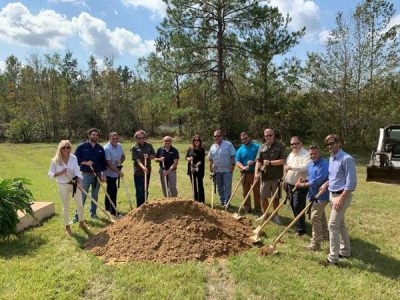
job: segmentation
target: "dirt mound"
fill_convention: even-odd
[[[230,255],[242,252],[252,247],[252,243],[249,238],[252,234],[252,228],[249,221],[245,219],[240,221],[236,220],[229,214],[223,211],[215,210],[191,200],[171,199],[163,199],[148,203],[139,208],[134,210],[121,219],[101,230],[97,235],[93,236],[86,242],[85,247],[97,256],[101,256],[106,262],[150,261],[166,263],[193,260],[198,260],[202,261],[219,258],[225,258]]]

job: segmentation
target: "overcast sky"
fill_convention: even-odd
[[[106,56],[114,56],[115,65],[126,65],[133,68],[139,57],[147,55],[154,47],[154,41],[157,36],[156,27],[165,15],[166,6],[162,0],[29,0],[16,2],[0,0],[0,69],[4,70],[4,63],[7,57],[13,54],[24,63],[31,54],[59,53],[63,55],[66,50],[71,50],[81,66],[86,68],[89,55],[93,55],[101,61]],[[270,0],[271,4],[279,7],[282,13],[289,13],[292,18],[291,29],[298,29],[305,25],[308,33],[295,48],[291,50],[290,56],[294,55],[304,59],[307,51],[318,50],[322,49],[322,42],[334,24],[336,12],[341,10],[348,14],[361,1],[347,0],[316,0],[312,1],[298,0]],[[396,15],[392,20],[392,24],[400,24],[400,0],[392,0],[397,10]]]

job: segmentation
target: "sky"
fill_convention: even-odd
[[[154,42],[158,35],[156,27],[162,20],[166,12],[166,4],[161,0],[32,0],[10,1],[0,0],[0,71],[4,70],[6,58],[14,54],[22,63],[26,63],[30,56],[34,54],[40,55],[58,53],[62,55],[67,51],[71,51],[78,60],[80,67],[86,68],[89,56],[93,55],[99,62],[101,67],[104,57],[113,56],[115,66],[122,65],[134,68],[138,58],[148,55],[154,48]],[[350,13],[361,0],[270,0],[271,5],[278,7],[283,14],[289,13],[292,19],[289,29],[296,30],[306,25],[306,35],[301,39],[300,43],[291,50],[288,56],[296,56],[304,60],[308,51],[323,50],[323,42],[334,25],[336,13],[341,10],[346,14]],[[392,24],[400,24],[400,0],[391,0],[396,9],[396,15],[392,20]]]

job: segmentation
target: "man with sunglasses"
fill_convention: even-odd
[[[97,181],[97,175],[103,183],[106,179],[103,172],[107,169],[105,153],[104,149],[101,145],[97,143],[99,138],[100,132],[97,128],[93,128],[88,131],[88,140],[78,146],[75,152],[83,177],[82,182],[82,186],[85,191],[88,192],[91,186],[91,197],[98,202],[98,195],[100,186]],[[96,209],[97,211],[97,206],[91,201],[90,213],[92,218],[97,218]],[[85,193],[82,193],[82,200],[84,205],[87,197]],[[76,214],[72,222],[78,222],[78,215]]]
[[[209,149],[208,157],[210,164],[210,171],[215,177],[216,182],[220,199],[221,205],[225,206],[227,203],[231,195],[232,179],[232,175],[235,165],[235,157],[236,151],[232,143],[228,141],[223,139],[223,135],[221,130],[216,130],[213,135],[215,143]]]
[[[242,132],[240,136],[242,144],[237,151],[235,157],[236,165],[241,171],[244,177],[242,181],[243,197],[246,197],[254,181],[255,159],[260,145],[254,142],[249,136],[247,132]],[[260,195],[260,185],[258,180],[253,189],[254,203],[254,208],[256,212],[261,212]],[[249,197],[244,204],[244,208],[248,214],[252,211],[251,201],[251,197]]]
[[[145,193],[148,199],[148,188],[150,180],[151,172],[151,160],[155,158],[155,152],[153,147],[150,143],[146,142],[146,132],[143,130],[139,130],[134,133],[134,138],[136,142],[131,149],[132,158],[134,165],[134,181],[136,193],[136,197],[137,207],[140,207],[145,201]],[[147,177],[147,190],[145,191],[145,174]]]
[[[331,155],[329,161],[329,174],[328,181],[321,186],[320,191],[324,192],[328,189],[330,193],[331,212],[328,224],[330,243],[330,252],[326,261],[322,263],[324,266],[337,265],[339,258],[350,258],[351,254],[351,248],[350,241],[345,224],[345,213],[351,202],[352,198],[352,192],[355,190],[357,183],[355,162],[352,157],[341,149],[341,141],[338,135],[334,134],[330,134],[325,139],[325,143]]]
[[[306,186],[297,187],[294,189],[295,185],[299,178],[303,178],[307,177],[307,165],[311,162],[309,154],[303,147],[300,139],[297,135],[290,138],[290,146],[292,150],[287,158],[286,163],[284,167],[284,171],[286,172],[285,178],[285,182],[287,185],[287,193],[289,197],[292,210],[295,218],[299,215],[301,211],[303,211],[306,205],[306,198],[308,190]],[[301,236],[306,233],[305,214],[299,220],[296,225],[296,236]]]
[[[266,128],[264,131],[264,137],[266,142],[259,148],[256,158],[257,164],[256,162],[255,174],[256,178],[261,177],[260,193],[261,205],[264,213],[268,207],[268,198],[271,197],[280,186],[280,181],[283,176],[283,166],[287,157],[286,151],[284,145],[279,142],[275,141],[275,135],[274,130],[270,128]],[[274,209],[278,208],[280,195],[273,200]],[[275,223],[280,224],[280,217],[277,215],[272,218]]]

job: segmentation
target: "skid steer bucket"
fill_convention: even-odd
[[[367,169],[367,181],[372,181],[386,183],[391,183],[400,184],[400,168],[381,166],[383,167],[372,166],[368,166]]]

